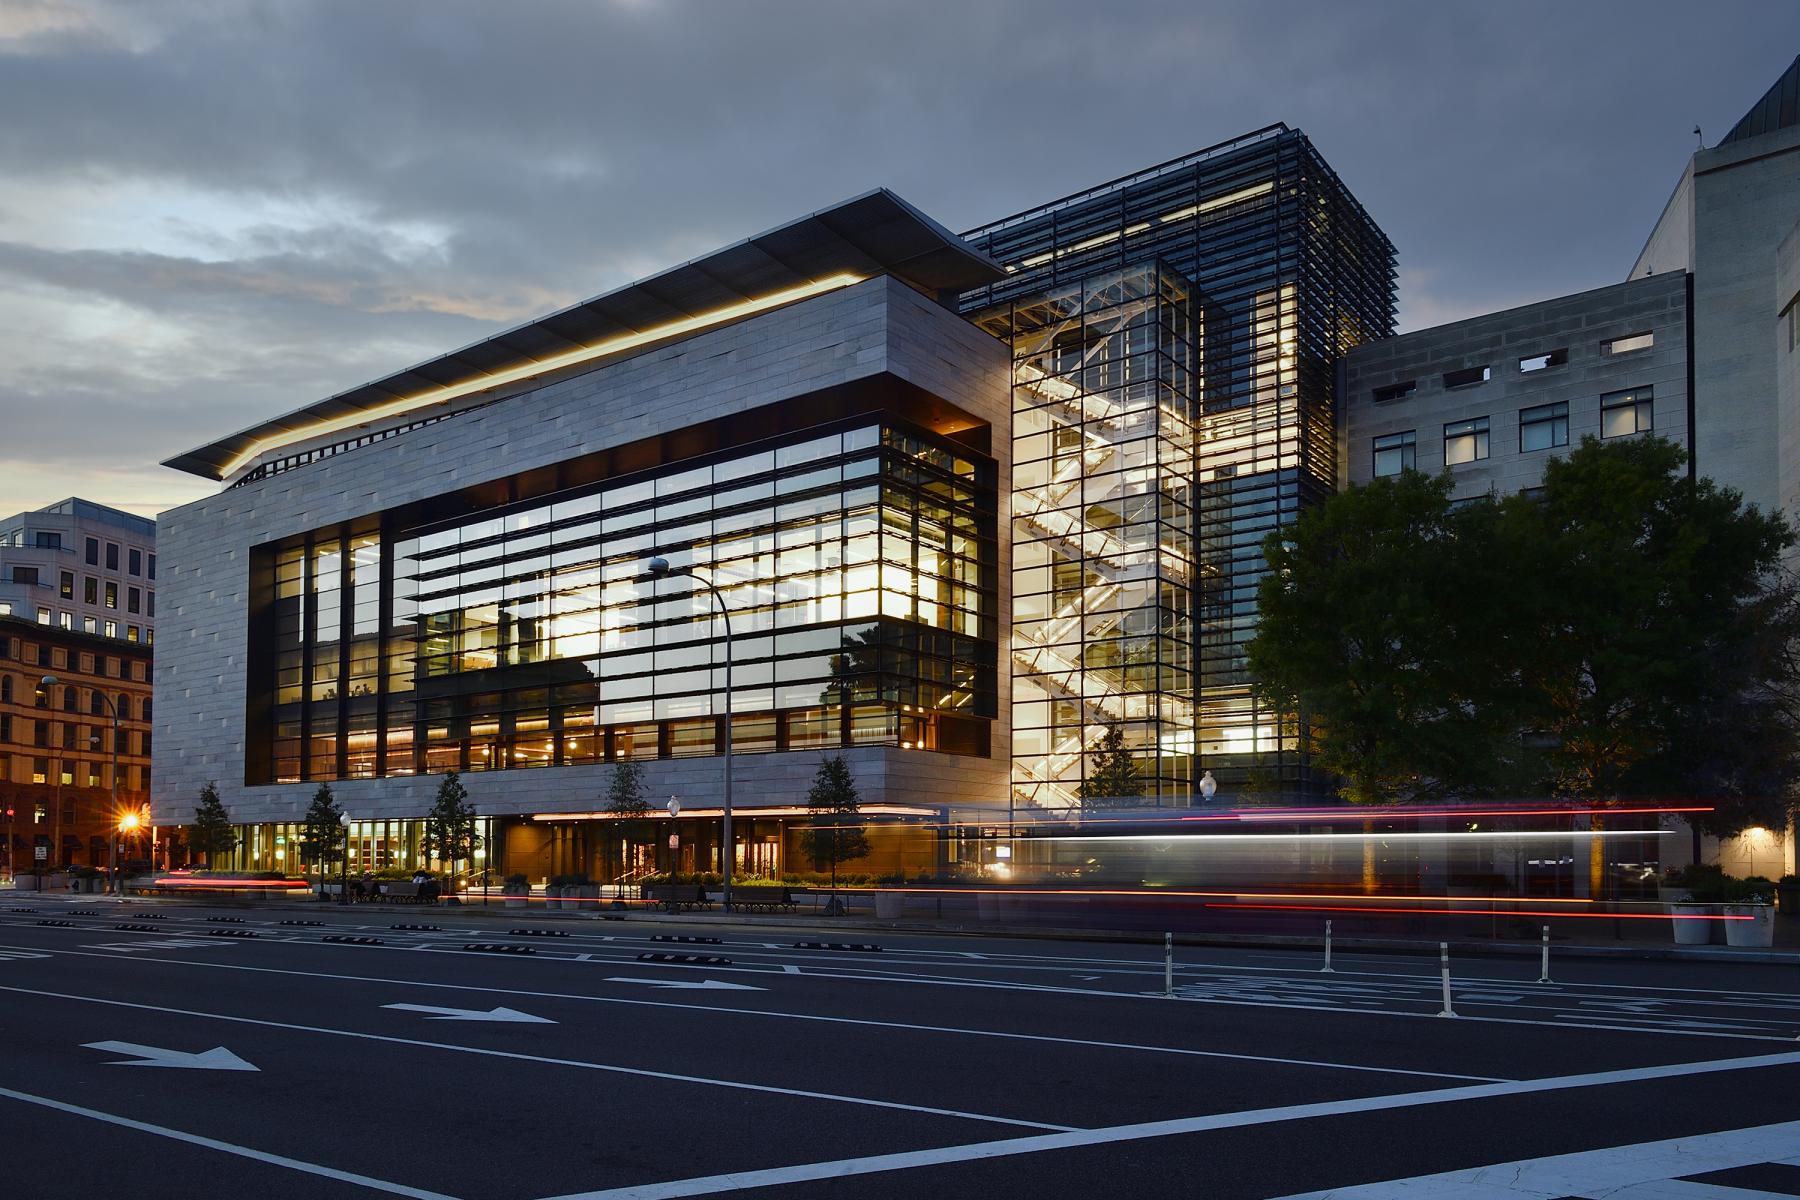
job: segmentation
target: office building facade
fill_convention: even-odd
[[[152,520],[76,497],[0,520],[0,616],[13,616],[70,631],[148,645],[153,642],[157,597],[156,526]]]
[[[1530,491],[1541,485],[1545,462],[1589,436],[1606,440],[1648,432],[1688,446],[1690,405],[1688,345],[1691,280],[1684,272],[1640,279],[1361,345],[1344,357],[1340,455],[1343,483],[1354,486],[1410,468],[1432,474],[1450,471],[1453,501]]]

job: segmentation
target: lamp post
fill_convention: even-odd
[[[659,556],[648,560],[647,569],[651,578],[660,580],[673,575],[685,575],[698,587],[705,589],[717,603],[723,620],[725,632],[725,699],[724,703],[725,737],[723,760],[722,849],[721,853],[723,910],[728,913],[732,910],[732,874],[734,851],[732,793],[732,749],[734,732],[732,718],[732,672],[733,650],[729,611],[723,596],[712,582],[694,573],[691,568],[673,569],[667,559]]]
[[[102,688],[97,687],[93,690],[105,703],[110,717],[112,733],[111,768],[111,819],[108,824],[119,820],[118,788],[118,764],[120,715],[114,699]],[[115,899],[122,901],[123,897],[118,885],[117,868],[117,842],[118,832],[115,828],[111,833],[112,846],[110,864],[112,888]],[[46,690],[61,683],[55,675],[44,675],[40,681],[40,687]],[[61,848],[59,844],[54,849],[59,861]],[[60,770],[57,777],[60,790]]]
[[[1217,791],[1218,784],[1209,770],[1205,770],[1198,786],[1205,801],[1212,800]]]
[[[138,812],[132,811],[123,814],[118,817],[116,828],[113,832],[114,837],[113,844],[112,866],[114,877],[114,888],[115,898],[122,903],[124,899],[122,883],[119,879],[117,866],[119,845],[125,835],[135,834],[140,822]]]
[[[350,838],[351,818],[347,812],[339,812],[339,821],[344,831],[344,842],[342,860],[342,870],[340,884],[340,904],[348,904],[348,870],[350,847]]]

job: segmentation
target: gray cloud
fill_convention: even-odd
[[[877,184],[890,185],[953,228],[963,228],[1279,119],[1305,129],[1400,248],[1403,324],[1418,325],[1621,279],[1691,149],[1695,122],[1716,138],[1800,47],[1800,8],[1719,3],[1700,21],[1686,3],[1097,4],[1049,0],[903,4],[631,2],[127,3],[0,0],[0,111],[27,117],[0,123],[0,261],[0,317],[0,407],[73,468],[132,462],[107,500],[143,505],[171,491],[153,459]],[[5,464],[42,456],[0,448],[0,509],[56,498],[19,493]]]

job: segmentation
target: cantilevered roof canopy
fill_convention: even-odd
[[[267,450],[288,443],[425,408],[533,374],[605,358],[875,276],[892,275],[926,292],[958,292],[1003,278],[1003,268],[891,192],[877,189],[489,338],[266,421],[164,461],[165,466],[220,480]]]

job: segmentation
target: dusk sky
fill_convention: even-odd
[[[1695,145],[1695,124],[1715,143],[1800,51],[1800,3],[1062,3],[669,3],[655,2],[127,3],[0,1],[0,515],[76,495],[150,514],[217,489],[156,464],[174,453],[868,189],[886,185],[956,231],[1279,120],[1304,130],[1399,248],[1402,330],[1622,280]]]

